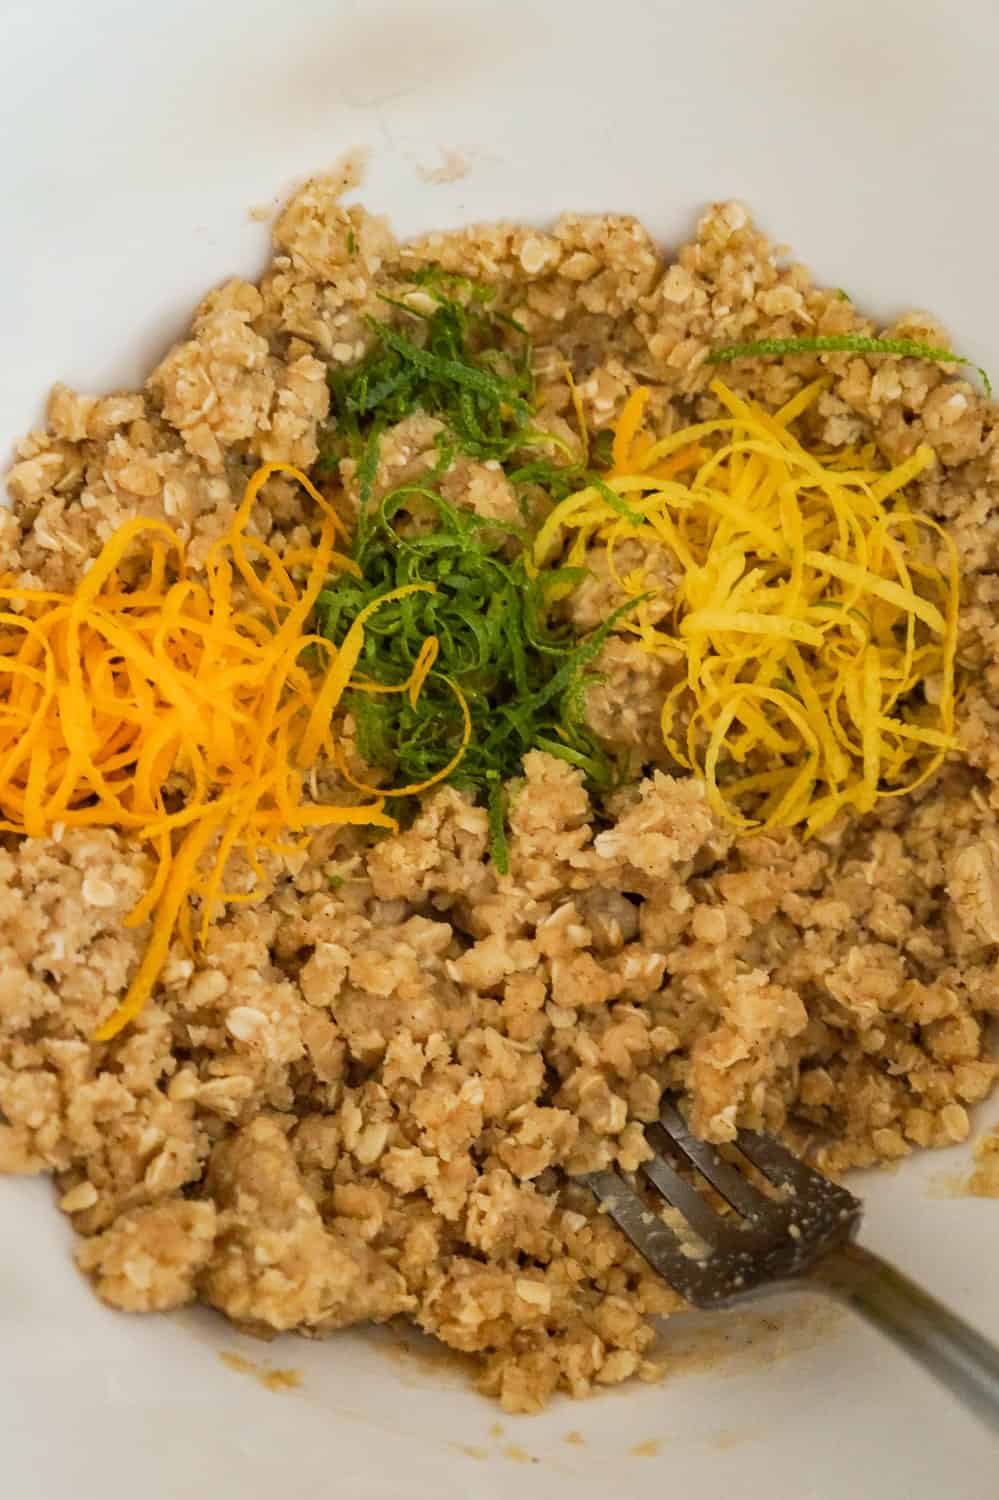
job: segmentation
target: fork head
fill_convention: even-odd
[[[634,1185],[614,1170],[599,1171],[579,1177],[650,1265],[690,1303],[706,1309],[726,1307],[768,1286],[802,1277],[826,1251],[853,1238],[860,1224],[863,1206],[853,1195],[801,1161],[771,1137],[751,1131],[740,1131],[734,1143],[742,1157],[781,1193],[771,1198],[712,1146],[692,1135],[676,1106],[664,1100],[658,1124],[649,1127],[646,1134],[655,1154],[635,1175]],[[703,1192],[704,1183],[726,1201],[732,1213],[718,1213]],[[676,1228],[661,1217],[664,1204],[674,1211],[669,1216]],[[683,1222],[693,1233],[683,1236]]]

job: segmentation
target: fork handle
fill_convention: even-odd
[[[880,1257],[856,1244],[849,1243],[833,1249],[816,1262],[799,1284],[803,1289],[814,1283],[856,1310],[908,1352],[993,1430],[999,1432],[999,1349],[968,1324]]]

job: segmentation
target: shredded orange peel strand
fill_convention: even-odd
[[[647,649],[675,662],[678,677],[661,710],[663,738],[674,760],[703,777],[714,809],[744,830],[800,825],[815,834],[845,808],[868,813],[880,796],[900,796],[927,780],[953,745],[959,568],[954,542],[933,519],[908,509],[904,488],[934,461],[933,450],[922,444],[909,459],[887,471],[876,469],[874,445],[824,454],[808,451],[789,430],[829,384],[824,377],[808,385],[774,415],[715,380],[710,387],[727,414],[654,441],[642,431],[648,390],[638,387],[626,402],[614,429],[611,472],[556,505],[534,539],[533,562],[538,568],[559,552],[568,566],[581,566],[592,546],[606,546],[609,572],[626,597],[652,593],[640,568],[622,578],[614,550],[628,536],[669,553],[676,576],[668,619],[651,622],[646,601],[621,623]]]
[[[176,934],[191,940],[191,896],[200,897],[200,944],[219,906],[253,899],[262,854],[302,849],[316,828],[348,824],[395,828],[378,788],[361,787],[375,799],[355,806],[303,801],[303,784],[315,766],[343,761],[330,724],[361,655],[365,617],[409,588],[384,594],[356,619],[340,648],[306,631],[315,600],[333,570],[358,572],[356,564],[334,548],[343,527],[329,503],[300,469],[269,462],[253,473],[229,531],[210,547],[201,572],[191,570],[183,540],[163,521],[139,518],[126,522],[110,538],[72,595],[0,584],[0,830],[39,838],[64,828],[115,827],[149,845],[157,863],[149,888],[125,921],[134,927],[152,917],[149,945],[120,1005],[95,1033],[95,1041],[109,1041],[139,1014],[157,983]],[[319,540],[311,552],[284,556],[246,530],[262,486],[278,472],[300,483],[323,514]],[[417,695],[434,663],[437,642],[429,639],[404,690]],[[239,850],[252,873],[239,890],[225,889],[226,866]],[[289,569],[308,564],[304,587],[298,588]],[[247,596],[244,608],[234,603],[234,585]]]

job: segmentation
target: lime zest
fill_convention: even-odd
[[[520,774],[524,754],[540,748],[583,770],[592,786],[614,785],[614,765],[585,721],[585,689],[594,680],[591,667],[611,630],[636,602],[630,599],[592,633],[581,638],[567,624],[556,630],[549,620],[551,602],[582,579],[582,569],[528,570],[525,529],[454,506],[430,487],[410,483],[385,495],[367,528],[356,534],[353,554],[360,576],[333,582],[318,597],[315,615],[316,632],[342,650],[358,618],[365,619],[363,646],[343,702],[357,721],[357,747],[363,760],[393,778],[379,794],[392,799],[395,778],[403,779],[407,793],[436,779],[473,792],[487,804],[491,856],[501,874],[508,868],[503,783]]]
[[[743,358],[781,357],[791,355],[853,352],[866,355],[914,358],[968,367],[979,374],[987,398],[992,399],[992,385],[986,371],[972,361],[946,349],[932,346],[916,340],[901,338],[880,338],[857,334],[841,334],[794,338],[772,338],[732,344],[711,351],[706,359],[709,364],[719,364]]]

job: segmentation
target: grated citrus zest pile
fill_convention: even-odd
[[[653,442],[642,430],[647,390],[634,390],[615,425],[611,472],[557,504],[534,539],[533,564],[539,566],[561,551],[568,566],[580,566],[593,545],[606,546],[609,572],[625,596],[644,596],[620,627],[677,664],[678,678],[662,708],[662,733],[673,759],[704,778],[714,808],[744,830],[801,825],[815,834],[846,807],[866,814],[881,796],[902,796],[930,776],[953,744],[959,567],[953,541],[933,519],[909,510],[903,489],[935,459],[927,445],[890,471],[876,469],[873,446],[822,454],[808,451],[789,429],[829,384],[819,378],[773,415],[715,380],[710,388],[727,413]],[[649,618],[650,589],[640,569],[622,577],[614,550],[626,536],[668,551],[676,568],[671,630]]]
[[[316,828],[344,823],[396,827],[384,810],[384,793],[372,788],[373,802],[341,806],[302,800],[305,775],[321,759],[333,763],[336,750],[331,721],[361,653],[364,621],[359,617],[339,649],[308,630],[310,613],[332,570],[360,571],[334,544],[343,524],[306,475],[288,464],[268,463],[252,474],[230,530],[209,549],[202,576],[191,573],[182,539],[163,521],[135,518],[116,530],[72,595],[0,584],[0,830],[39,838],[70,827],[114,826],[150,845],[156,864],[148,890],[126,920],[133,927],[153,917],[145,954],[120,1005],[94,1035],[99,1042],[112,1038],[139,1013],[152,992],[177,932],[191,944],[191,897],[201,899],[200,942],[221,904],[251,900],[254,890],[226,890],[224,883],[229,857],[240,850],[258,881],[263,875],[259,855],[300,849]],[[283,557],[246,529],[263,484],[280,471],[303,486],[324,515],[316,548]],[[418,695],[437,650],[428,641],[406,690]],[[232,602],[238,580],[255,603],[252,610]],[[307,563],[305,587],[297,588],[289,569]],[[376,599],[363,616],[404,591],[397,589]],[[289,847],[286,831],[299,836]]]

